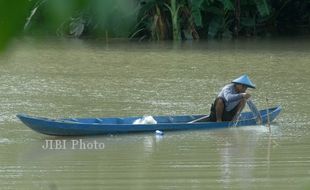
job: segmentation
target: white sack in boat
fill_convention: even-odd
[[[132,123],[135,124],[157,124],[157,121],[151,116],[144,116],[141,118],[137,119]]]

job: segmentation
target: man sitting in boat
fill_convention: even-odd
[[[230,121],[234,121],[238,119],[237,117],[238,117],[245,106],[246,102],[251,96],[250,94],[246,92],[247,88],[255,88],[255,86],[251,81],[247,75],[243,75],[238,78],[232,81],[232,83],[225,86],[223,88],[219,94],[218,95],[211,107],[210,112],[211,112],[209,116],[203,120],[200,120],[200,122],[204,122],[208,121],[215,122]]]

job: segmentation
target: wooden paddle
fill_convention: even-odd
[[[187,123],[194,123],[202,120],[208,117],[209,117],[209,115],[205,115],[205,116],[199,118],[189,122]]]

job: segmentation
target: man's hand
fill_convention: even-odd
[[[243,98],[248,99],[252,96],[248,93],[241,93],[243,97]]]

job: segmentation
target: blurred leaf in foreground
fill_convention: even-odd
[[[19,34],[23,29],[24,24],[26,20],[29,8],[31,1],[27,0],[9,0],[11,1],[5,0],[0,0],[0,51],[3,51],[13,37]]]

